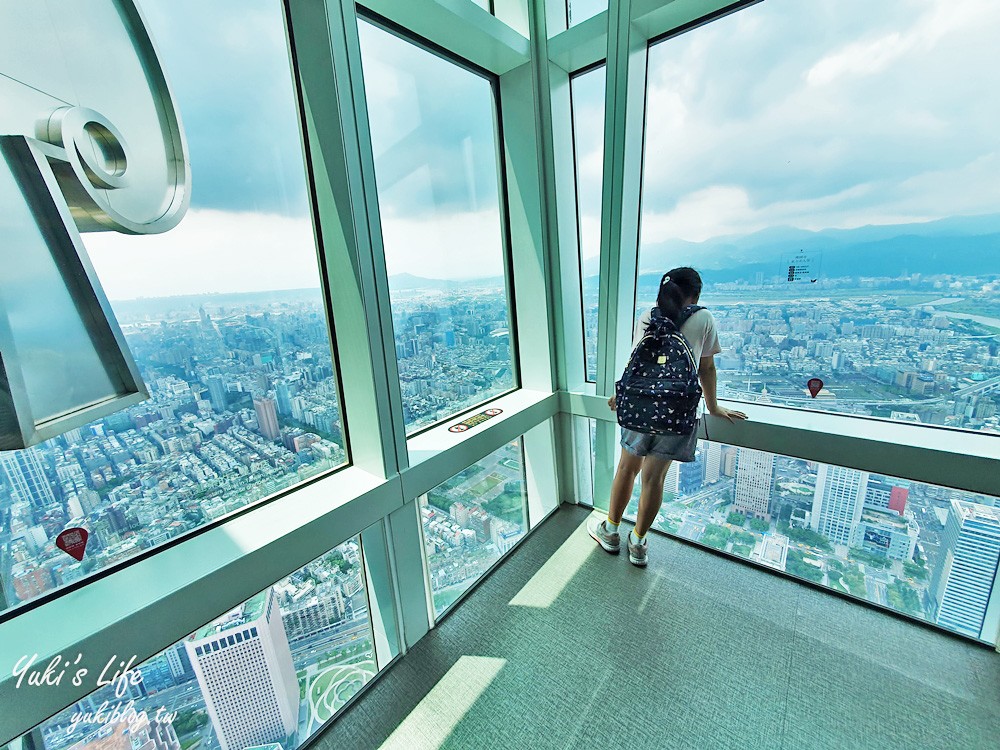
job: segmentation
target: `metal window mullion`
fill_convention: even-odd
[[[548,25],[559,17],[561,0],[540,0],[531,3],[531,52],[538,123],[541,205],[544,221],[543,241],[546,245],[551,294],[554,380],[557,389],[584,385],[586,362],[583,352],[583,317],[576,214],[577,199],[572,141],[572,118],[569,75],[550,61],[548,55]],[[580,494],[574,469],[577,449],[570,419],[557,414],[552,424],[554,469],[554,480],[558,502],[576,502]]]
[[[333,0],[327,3],[287,3],[306,129],[307,145],[313,167],[318,230],[322,238],[319,249],[324,282],[336,327],[334,340],[338,352],[351,354],[339,358],[341,379],[340,385],[352,461],[365,470],[385,478],[398,473],[400,465],[391,403],[386,397],[387,379],[381,318],[371,312],[376,309],[372,252],[370,247],[363,175],[361,169],[352,89],[345,37],[345,20],[340,3]]]
[[[609,9],[601,228],[597,384],[597,395],[611,396],[619,369],[630,351],[638,246],[639,187],[641,180],[641,152],[645,78],[645,40],[633,37],[630,21],[631,0],[610,0]],[[598,424],[595,467],[595,503],[605,504],[610,491],[614,453],[615,424],[603,421]]]
[[[375,374],[377,412],[388,464],[390,460],[398,473],[408,467],[401,387],[395,350],[395,343],[390,294],[375,174],[375,170],[355,3],[348,0],[333,0],[330,4],[339,6],[341,12],[339,20],[343,30],[343,68],[348,78],[342,106],[350,108],[352,116],[347,122],[345,130],[351,139],[350,178],[358,187],[363,198],[354,205],[360,245],[362,249],[362,274],[370,339],[378,367]]]

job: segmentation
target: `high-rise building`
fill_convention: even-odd
[[[819,467],[811,514],[812,529],[825,536],[836,544],[850,545],[862,516],[869,478],[869,473],[843,467],[821,464]]]
[[[769,507],[771,499],[775,460],[774,454],[767,452],[743,448],[739,448],[737,452],[734,502],[736,510],[745,513],[770,520]]]
[[[705,458],[704,465],[704,484],[712,484],[720,480],[722,468],[722,457],[723,453],[721,444],[712,442],[705,442],[703,449],[703,454]]]
[[[182,641],[168,649],[164,652],[166,660],[171,676],[178,682],[188,680],[194,677],[193,668],[183,643]]]
[[[55,497],[46,476],[37,452],[30,450],[0,451],[0,471],[14,493],[22,500],[37,508],[43,508],[55,503]]]
[[[227,410],[227,400],[225,383],[221,375],[211,375],[208,379],[209,394],[213,409],[217,412],[221,413]]]
[[[690,462],[674,462],[678,467],[678,490],[680,495],[688,495],[696,492],[702,488],[705,458],[705,451],[700,446],[696,451],[695,460]]]
[[[299,712],[299,686],[277,598],[271,587],[236,609],[202,629],[186,640],[185,645],[222,750],[242,750],[248,746],[278,743],[285,747],[293,747]]]
[[[263,436],[272,441],[277,439],[280,435],[280,429],[278,421],[276,404],[275,400],[266,396],[254,397],[253,402],[260,432]]]
[[[990,638],[992,634],[982,634],[983,621],[1000,558],[1000,508],[952,500],[941,543],[942,562],[935,568],[930,590],[936,594],[938,624],[969,636]]]
[[[680,462],[674,460],[669,467],[665,476],[664,487],[664,493],[672,495],[676,497],[680,492],[680,469],[679,471]]]
[[[734,477],[736,472],[736,457],[737,449],[731,446],[726,446],[722,452],[722,458],[721,467],[723,476]]]
[[[278,413],[284,416],[290,416],[292,413],[292,398],[295,393],[292,385],[286,380],[279,380],[275,385],[275,390]]]

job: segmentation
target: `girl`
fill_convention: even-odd
[[[630,562],[638,566],[646,566],[648,547],[646,534],[654,521],[662,504],[664,479],[672,461],[690,462],[694,460],[697,440],[695,430],[686,435],[664,434],[645,434],[622,428],[622,454],[612,486],[608,515],[604,520],[592,519],[588,524],[589,534],[607,551],[616,555],[620,550],[619,524],[631,497],[636,476],[642,474],[640,501],[635,526],[627,541]],[[746,414],[717,405],[716,397],[717,375],[713,356],[721,351],[713,317],[707,309],[701,309],[687,316],[684,309],[698,302],[702,288],[702,280],[697,271],[687,266],[668,271],[661,280],[657,298],[657,306],[661,314],[680,326],[680,331],[688,343],[698,367],[698,374],[708,412],[732,421],[746,419]],[[651,320],[651,310],[643,314],[635,329],[633,348],[638,344]],[[616,410],[616,401],[613,395],[608,402],[610,409]]]

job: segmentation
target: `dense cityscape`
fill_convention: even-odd
[[[934,623],[975,638],[990,637],[980,632],[1000,558],[1000,506],[994,506],[997,499],[748,449],[701,441],[694,462],[672,464],[665,481],[664,504],[656,521],[657,528]],[[625,515],[633,519],[638,506],[638,488]]]
[[[309,291],[122,302],[115,305],[123,330],[150,391],[149,400],[34,448],[0,455],[0,563],[7,606],[14,606],[345,462],[346,456],[326,320],[318,293]],[[693,463],[673,465],[658,528],[978,638],[1000,552],[1000,512],[990,498],[708,442]],[[721,395],[758,402],[812,407],[933,425],[997,432],[1000,362],[1000,283],[993,277],[826,279],[805,288],[765,280],[709,283],[702,298],[717,319],[724,352],[718,357]],[[297,677],[297,697],[275,677],[264,683],[281,694],[283,743],[309,735],[376,671],[356,545],[350,542],[146,663],[135,706],[157,706],[175,715],[168,731],[152,720],[146,730],[156,750],[226,750],[242,719],[213,708],[222,689],[199,659],[244,643],[224,632],[238,627],[248,640],[265,637],[255,623],[277,606],[282,626],[266,637],[286,643]],[[393,319],[406,423],[411,432],[514,386],[506,293],[494,284],[451,291],[412,279],[394,296]],[[520,445],[516,441],[470,467],[421,498],[422,523],[435,609],[440,614],[524,535],[527,525]],[[43,731],[51,750],[74,744],[117,750],[118,731],[98,738],[72,726],[72,715],[96,711],[107,697],[97,693],[52,720]],[[61,529],[79,525],[91,532],[86,556],[78,563],[53,544]],[[804,385],[813,376],[826,384],[813,401]],[[648,277],[640,277],[640,298],[651,297]],[[587,315],[590,349],[597,335]],[[584,306],[591,307],[593,289],[587,284]]]
[[[759,273],[757,283],[742,281],[706,284],[700,303],[710,308],[717,322],[723,352],[717,358],[720,397],[1000,433],[1000,279],[996,276],[911,276],[904,278],[835,278],[804,285],[765,281]],[[589,279],[587,313],[589,372],[596,373],[596,279]],[[638,299],[654,300],[659,276],[640,276]],[[805,384],[816,376],[826,385],[813,399]]]
[[[278,742],[283,747],[296,747],[323,726],[377,671],[359,545],[352,539],[134,668],[125,690],[117,682],[100,688],[44,723],[39,729],[46,750],[235,750]]]
[[[520,444],[516,441],[507,445],[468,468],[430,492],[422,499],[421,512],[427,558],[435,609],[439,614],[445,610],[494,563],[523,537],[527,526],[525,497]]]
[[[266,294],[139,300],[116,303],[117,316],[151,395],[147,401],[31,449],[0,454],[0,578],[7,607],[24,602],[339,465],[346,460],[326,319],[317,289]],[[445,296],[440,291],[399,292],[393,308],[405,418],[411,431],[513,387],[513,376],[503,288],[483,287]],[[85,559],[78,562],[56,547],[55,538],[65,527],[82,526],[90,533]]]

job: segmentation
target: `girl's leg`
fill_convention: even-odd
[[[621,453],[620,461],[611,488],[608,517],[613,523],[617,524],[621,522],[622,516],[631,498],[635,480],[642,468],[644,459],[634,455],[623,449]]]
[[[663,488],[665,477],[671,463],[669,460],[648,455],[642,459],[641,470],[642,476],[640,500],[635,527],[635,534],[640,537],[645,535],[655,520],[663,501]]]

